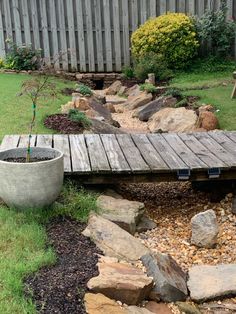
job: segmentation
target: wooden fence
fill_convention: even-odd
[[[184,12],[188,14],[193,14],[202,15],[206,9],[212,5],[216,10],[220,4],[220,0],[0,0],[0,57],[4,57],[7,50],[6,38],[12,38],[18,45],[27,44],[32,44],[34,48],[41,48],[46,59],[51,60],[55,59],[55,67],[73,71],[88,72],[105,72],[120,71],[124,65],[129,65],[131,60],[130,53],[130,35],[135,30],[150,17],[154,17],[169,11],[174,12]],[[228,0],[228,16],[232,17],[236,15],[236,0]]]

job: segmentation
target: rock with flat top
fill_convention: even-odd
[[[142,92],[141,90],[140,92],[140,86],[137,84],[134,85],[126,90],[125,95],[129,97],[129,96],[131,97],[140,95]]]
[[[206,265],[200,266],[195,266],[189,269],[189,274],[188,287],[190,292],[190,296],[193,301],[201,302],[212,299],[218,298],[222,298],[229,295],[236,296],[236,264],[231,264],[227,265],[210,266]]]
[[[99,134],[124,134],[125,132],[114,126],[104,121],[101,121],[97,119],[93,118],[94,119],[91,119],[92,124],[90,128],[90,133]]]
[[[210,248],[214,247],[216,245],[217,241],[217,237],[219,232],[219,228],[214,210],[208,210],[195,215],[191,220],[191,226],[192,232],[191,243],[199,247]]]
[[[121,81],[117,80],[118,81],[115,81],[112,85],[108,87],[106,91],[106,95],[116,95],[119,91],[121,89],[122,85]]]
[[[110,298],[119,301],[128,305],[136,305],[143,301],[149,294],[152,288],[153,284],[152,278],[150,278],[139,269],[132,266],[128,264],[118,263],[98,263],[99,275],[89,280],[87,286],[89,290],[95,293],[101,293]]]
[[[104,218],[109,220],[113,222],[122,228],[132,234],[136,233],[136,227],[139,222],[145,211],[145,207],[143,203],[128,200],[124,199],[118,199],[110,196],[104,195],[100,195],[97,200],[97,205],[101,210],[101,214]]]
[[[117,225],[110,221],[100,216],[92,214],[89,219],[87,228],[83,232],[84,235],[91,238],[92,241],[102,250],[105,255],[118,258],[120,260],[132,261],[136,261],[140,259],[140,257],[150,252],[148,248],[143,245],[140,240],[134,237],[126,231],[121,228]]]
[[[119,305],[116,301],[109,298],[100,293],[96,294],[90,293],[86,293],[84,299],[86,311],[87,314],[127,314],[127,311]]]
[[[126,109],[127,110],[133,110],[140,107],[145,105],[150,102],[151,102],[153,97],[151,93],[150,93],[143,92],[136,96],[129,96],[124,106]]]
[[[157,301],[161,300],[165,302],[171,302],[182,301],[186,300],[188,293],[186,280],[187,276],[180,267],[173,259],[170,255],[158,253],[154,255],[149,254],[141,257],[141,260],[144,266],[146,267],[148,276],[152,277],[154,279],[155,285],[150,295],[150,299]]]

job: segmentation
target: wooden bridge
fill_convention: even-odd
[[[66,175],[75,175],[85,183],[90,184],[112,183],[123,182],[152,182],[186,180],[194,181],[201,180],[217,180],[236,179],[236,132],[208,132],[181,134],[170,133],[162,134],[107,134],[99,135],[95,134],[77,135],[34,135],[32,138],[32,146],[41,147],[53,147],[64,152],[64,166]],[[3,140],[0,148],[1,150],[19,147],[26,147],[28,139],[27,135],[6,135]]]

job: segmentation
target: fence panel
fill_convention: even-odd
[[[5,39],[11,38],[17,45],[30,44],[36,49],[41,48],[44,56],[48,63],[53,63],[57,69],[68,70],[82,72],[104,72],[121,71],[122,67],[131,63],[130,40],[131,34],[143,23],[148,19],[167,12],[184,12],[188,14],[195,14],[201,16],[205,10],[211,7],[218,10],[221,0],[0,0],[0,57],[5,57],[8,46]],[[228,18],[236,17],[236,0],[227,0],[228,6]],[[234,46],[234,53],[236,56],[236,43]]]

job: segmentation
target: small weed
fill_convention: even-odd
[[[145,83],[145,84],[140,85],[140,89],[141,91],[145,91],[149,93],[154,93],[158,90],[157,89],[154,85],[149,83]]]

